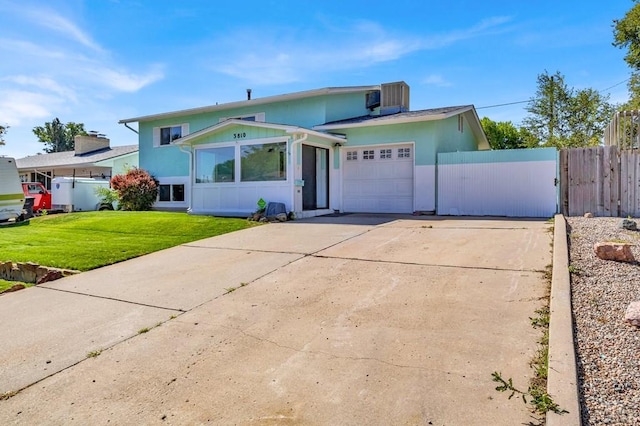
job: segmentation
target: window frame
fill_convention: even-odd
[[[234,180],[229,182],[196,182],[195,171],[195,163],[194,166],[194,172],[191,180],[193,185],[200,187],[207,186],[242,185],[246,186],[253,185],[270,185],[287,183],[291,181],[293,174],[293,169],[291,168],[290,139],[285,136],[277,136],[273,137],[250,139],[234,142],[228,141],[204,144],[196,146],[194,151],[194,163],[199,150],[203,150],[213,148],[234,147],[234,157],[235,163]],[[242,156],[242,148],[252,145],[277,144],[284,143],[284,168],[285,178],[281,180],[249,181],[242,181]]]
[[[237,166],[238,161],[237,154],[237,145],[235,144],[223,143],[225,144],[210,144],[206,146],[199,147],[195,150],[194,157],[194,172],[193,183],[197,185],[216,184],[216,185],[220,184],[225,185],[237,183],[237,177],[238,173]],[[232,175],[233,179],[228,181],[216,181],[214,180],[210,182],[198,182],[197,172],[198,158],[199,151],[205,151],[215,149],[226,149],[232,148],[233,152],[233,170]]]
[[[153,127],[152,131],[152,135],[153,143],[154,148],[162,148],[172,146],[174,146],[174,141],[185,136],[189,134],[189,123],[177,123],[175,124],[170,124],[158,126]],[[162,144],[162,129],[172,129],[180,127],[180,137],[173,139],[168,143]]]
[[[158,186],[158,193],[157,202],[168,203],[184,203],[186,200],[186,185],[183,183],[160,183]],[[161,192],[160,188],[164,186],[169,186],[169,200],[161,200]],[[175,192],[174,188],[181,186],[182,188],[182,200],[175,200]]]
[[[362,160],[365,161],[375,160],[375,153],[376,149],[375,148],[371,148],[369,149],[363,149],[363,151]]]

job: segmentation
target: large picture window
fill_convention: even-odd
[[[281,181],[286,180],[286,142],[275,143],[247,145],[241,146],[241,182],[267,181]]]
[[[221,147],[219,148],[200,149],[196,150],[196,168],[195,183],[211,183],[234,182],[235,178],[235,147]]]

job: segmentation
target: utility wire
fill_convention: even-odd
[[[532,102],[531,101],[534,99],[528,99],[530,100],[519,101],[499,104],[477,107],[476,110],[483,109],[493,108],[498,107],[513,105]],[[606,88],[599,91],[597,92],[601,93],[618,86],[629,81],[632,78],[628,78],[626,79]]]

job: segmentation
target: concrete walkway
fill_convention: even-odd
[[[447,219],[432,217],[350,215],[267,225],[199,241],[0,297],[0,392],[14,396],[0,402],[0,424],[296,424],[366,424],[503,425],[526,424],[535,420],[520,399],[496,392],[490,374],[497,370],[525,390],[532,372],[528,365],[537,348],[538,332],[532,328],[529,319],[542,304],[545,267],[551,263],[549,224],[533,220]]]

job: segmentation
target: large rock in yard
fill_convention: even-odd
[[[636,327],[640,327],[640,301],[636,301],[630,303],[626,310],[625,315],[625,322]]]
[[[637,224],[635,221],[628,219],[623,219],[620,225],[620,228],[623,229],[628,230],[637,231]]]
[[[594,245],[594,251],[598,258],[605,260],[612,260],[622,262],[634,262],[635,260],[630,248],[632,245],[625,243],[601,242]]]

